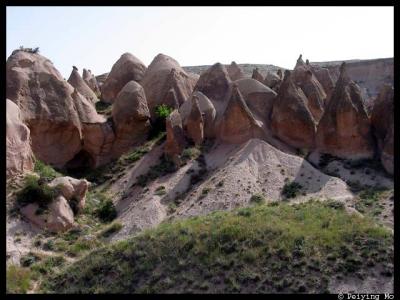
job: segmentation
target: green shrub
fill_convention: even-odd
[[[34,171],[42,178],[46,180],[50,181],[57,177],[61,176],[62,175],[58,172],[54,170],[54,168],[37,159],[35,161],[34,167]]]
[[[20,267],[14,265],[10,265],[7,269],[6,278],[6,293],[11,294],[24,294],[29,290],[30,286],[31,277],[31,273],[29,269]]]
[[[107,227],[101,231],[98,235],[98,237],[107,238],[113,234],[118,232],[122,229],[123,225],[121,223],[117,222],[113,222]]]
[[[155,191],[155,195],[161,196],[166,194],[167,193],[164,186],[159,186]]]
[[[106,200],[101,202],[99,206],[96,211],[96,214],[101,221],[104,222],[110,222],[114,220],[117,216],[117,212],[114,203],[109,199]]]
[[[295,198],[298,194],[300,190],[302,187],[299,183],[292,181],[294,182],[286,183],[284,185],[282,190],[282,194],[286,199]]]
[[[250,199],[250,203],[261,204],[265,203],[266,201],[265,197],[263,195],[259,194],[254,194],[256,195],[252,195]]]
[[[198,158],[201,153],[201,152],[198,148],[194,147],[189,147],[191,148],[187,148],[182,151],[182,155],[181,156],[184,161],[186,161]]]
[[[41,208],[47,208],[48,204],[56,197],[58,193],[58,189],[50,187],[45,183],[41,183],[39,178],[33,175],[27,175],[24,179],[24,183],[23,187],[16,195],[18,203],[23,206],[32,203],[38,203]]]
[[[26,255],[21,257],[20,259],[20,263],[22,267],[28,267],[35,263],[36,262],[40,260],[40,257],[35,254],[31,252],[30,252]]]
[[[112,104],[103,102],[101,101],[97,101],[95,105],[96,111],[101,114],[107,114],[111,113],[112,108]]]
[[[154,137],[159,135],[161,131],[162,132],[166,132],[166,118],[170,115],[173,110],[174,109],[165,104],[160,104],[162,105],[157,105],[155,109],[155,114],[156,118],[155,119],[153,123],[152,121],[152,127],[149,134],[149,138],[154,138]]]

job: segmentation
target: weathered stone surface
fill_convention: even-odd
[[[277,93],[265,85],[253,79],[245,78],[235,81],[242,95],[245,100],[247,105],[252,113],[259,117],[264,123],[269,123],[273,103],[277,95]]]
[[[277,74],[270,72],[268,72],[264,80],[264,84],[275,91],[276,92],[278,92],[282,81],[282,79],[279,75],[277,72]],[[278,72],[280,71],[279,69]]]
[[[14,102],[20,107],[23,121],[29,127],[32,140],[32,149],[37,158],[49,164],[61,167],[75,155],[81,148],[81,122],[79,113],[76,104],[81,101],[88,101],[83,96],[78,93],[74,93],[74,89],[60,74],[49,60],[39,54],[30,53],[22,51],[16,51],[8,58],[6,67],[7,89],[7,97]]]
[[[144,74],[146,70],[146,66],[136,57],[129,53],[124,53],[113,66],[104,83],[101,88],[101,97],[102,101],[109,103],[113,103],[115,99],[120,91],[129,81],[133,80],[137,82],[141,82],[143,78]]]
[[[264,83],[264,78],[260,72],[259,72],[258,68],[256,68],[253,70],[252,77],[252,78],[262,83]]]
[[[245,76],[241,68],[237,65],[235,61],[232,61],[230,65],[227,67],[227,71],[230,78],[233,81],[244,78]]]
[[[110,73],[106,73],[99,75],[95,76],[96,81],[99,87],[101,93],[101,88],[104,83],[106,80],[109,74]]]
[[[146,71],[143,79],[141,83],[144,89],[152,119],[155,119],[155,107],[161,104],[165,104],[173,108],[177,108],[185,102],[192,92],[197,80],[197,77],[192,75],[188,75],[181,67],[177,61],[166,55],[162,54],[158,54],[153,60]]]
[[[30,143],[30,130],[21,120],[20,111],[19,107],[13,102],[7,98],[6,103],[6,173],[7,179],[9,179],[16,175],[21,174],[27,171],[32,171],[34,167],[33,156]]]
[[[42,229],[44,229],[52,232],[56,232],[68,230],[70,228],[74,225],[74,215],[72,210],[68,202],[64,197],[60,195],[49,204],[47,210],[42,213],[38,214],[39,205],[36,203],[29,204],[25,206],[20,209],[22,215],[24,216],[31,222]]]
[[[378,145],[378,153],[381,157],[382,163],[387,171],[389,173],[393,175],[393,168],[394,170],[393,161],[393,138],[394,116],[394,90],[392,86],[388,85],[384,85],[375,102],[372,110],[371,117],[371,122],[373,134],[374,134]]]
[[[262,125],[254,117],[247,105],[240,92],[237,84],[233,83],[231,98],[229,99],[224,113],[219,123],[218,137],[221,141],[234,144],[240,144],[252,138],[258,138],[262,137],[263,133],[261,129]]]
[[[181,162],[180,156],[182,152],[186,145],[186,143],[181,117],[178,110],[174,110],[166,119],[166,127],[167,137],[164,150],[166,155],[173,160],[175,164],[179,166]]]
[[[53,188],[57,187],[59,189],[60,193],[68,202],[70,206],[76,208],[76,213],[80,212],[84,208],[86,199],[86,195],[89,186],[89,182],[85,179],[77,179],[67,176],[63,177],[58,177],[52,180],[48,185]]]
[[[313,65],[310,65],[311,70],[315,76],[322,86],[325,92],[327,97],[326,98],[325,103],[328,103],[330,99],[334,89],[335,85],[330,73],[329,69]]]
[[[92,74],[90,70],[86,70],[84,67],[82,77],[85,82],[89,87],[95,94],[97,96],[101,94],[100,90],[96,77]]]
[[[77,91],[92,103],[97,103],[98,99],[96,95],[92,90],[86,83],[80,75],[77,68],[74,66],[72,71],[68,80],[68,83],[72,85]]]
[[[293,72],[293,79],[296,85],[302,89],[308,100],[308,107],[313,115],[314,118],[318,123],[324,111],[325,103],[327,96],[322,86],[314,75],[310,69],[309,65],[301,65],[295,68]]]
[[[221,63],[216,63],[208,69],[201,74],[199,79],[194,89],[195,91],[199,91],[206,95],[214,104],[214,101],[223,101],[228,91],[231,81],[227,71],[225,67]]]
[[[187,133],[188,137],[193,141],[195,145],[200,145],[203,143],[204,137],[204,122],[201,110],[199,106],[199,104],[197,96],[194,96],[192,101],[192,105],[190,114],[186,121],[186,126],[185,126]]]
[[[197,98],[200,110],[202,114],[204,125],[204,138],[215,138],[215,126],[216,110],[213,104],[208,97],[199,91],[195,91],[185,103],[179,108],[179,112],[182,119],[183,126],[185,127],[192,108],[194,98]]]
[[[311,149],[314,145],[316,126],[315,121],[307,105],[307,98],[301,89],[295,86],[290,71],[285,71],[285,76],[276,99],[273,106],[271,118],[271,127],[274,134],[284,142],[293,147]]]
[[[135,81],[130,81],[125,85],[116,98],[113,105],[112,116],[114,124],[115,134],[115,139],[112,150],[113,156],[118,157],[135,145],[147,138],[147,135],[150,128],[150,116],[149,109],[147,105],[146,97],[142,86]]]
[[[316,145],[318,150],[322,153],[326,153],[343,158],[350,159],[357,159],[372,158],[374,153],[374,147],[372,138],[370,122],[359,87],[349,78],[346,71],[344,62],[341,67],[341,73],[331,99],[325,109],[325,112],[319,123],[316,138]]]

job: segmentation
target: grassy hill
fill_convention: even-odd
[[[375,224],[371,219],[348,214],[340,203],[330,201],[326,202],[311,201],[306,203],[291,205],[286,203],[258,204],[229,212],[215,212],[208,215],[171,222],[166,222],[135,237],[96,250],[73,264],[46,278],[41,287],[43,292],[70,293],[143,293],[201,292],[205,293],[234,292],[250,293],[301,292],[317,293],[330,292],[329,283],[332,278],[340,279],[348,276],[362,278],[369,276],[378,269],[389,276],[393,273],[393,236],[388,230]]]

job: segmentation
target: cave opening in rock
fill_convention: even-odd
[[[73,177],[78,178],[82,178],[89,170],[93,169],[94,165],[94,160],[92,156],[86,151],[82,150],[76,154],[65,166],[65,168],[68,174]]]

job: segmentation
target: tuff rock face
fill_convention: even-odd
[[[256,120],[247,105],[236,83],[234,83],[232,89],[232,93],[228,102],[224,113],[220,120],[218,128],[218,138],[222,141],[227,143],[238,144],[242,143],[252,138],[262,137],[262,129],[261,131],[262,124]]]
[[[252,113],[257,116],[265,123],[269,124],[270,117],[273,103],[277,95],[277,93],[265,85],[254,79],[246,78],[235,81],[242,95],[245,100],[247,105]]]
[[[115,158],[119,156],[141,141],[146,137],[150,127],[150,115],[144,91],[141,85],[134,81],[129,81],[119,93],[115,100],[112,112],[112,116],[115,129],[115,140],[112,151]]]
[[[371,120],[372,130],[377,142],[378,149],[378,153],[381,157],[382,163],[388,173],[393,175],[394,164],[393,163],[393,138],[394,116],[394,90],[392,86],[388,85],[384,85],[376,100],[372,110],[371,116]]]
[[[237,65],[235,61],[232,61],[230,65],[227,67],[227,71],[230,78],[233,81],[244,78],[245,76],[241,68]]]
[[[99,90],[101,94],[101,88],[104,83],[106,80],[109,74],[110,73],[106,73],[99,75],[95,76],[96,81],[99,87]]]
[[[310,65],[311,70],[319,82],[322,86],[326,94],[326,98],[325,102],[328,103],[334,90],[335,84],[330,73],[329,69],[313,65]]]
[[[319,123],[316,138],[316,145],[318,150],[322,153],[327,153],[339,157],[349,159],[357,159],[372,158],[374,153],[374,149],[369,118],[362,98],[360,89],[347,75],[345,64],[343,63],[341,67],[341,73],[331,98]]]
[[[264,84],[276,92],[278,92],[281,84],[282,83],[282,79],[280,75],[282,73],[277,73],[277,74],[270,72],[268,72],[264,80]],[[280,71],[279,69],[278,72]]]
[[[200,91],[212,101],[222,101],[224,100],[230,85],[231,80],[225,67],[221,63],[216,63],[201,74],[199,79],[194,89],[196,91]]]
[[[315,77],[310,69],[309,65],[303,64],[305,65],[298,65],[293,72],[293,79],[296,85],[302,89],[308,100],[308,107],[313,115],[314,118],[318,123],[324,111],[325,103],[327,96],[322,86]]]
[[[68,80],[68,83],[72,85],[78,92],[89,100],[90,102],[95,103],[99,100],[98,99],[96,95],[93,91],[86,83],[80,75],[77,68],[74,66],[70,76]]]
[[[178,110],[174,110],[166,119],[166,127],[167,137],[164,150],[166,155],[173,160],[178,167],[181,163],[180,156],[182,152],[186,145],[186,141],[183,128],[182,123],[181,117]]]
[[[153,60],[146,71],[143,79],[141,83],[145,91],[150,112],[152,119],[155,119],[155,109],[157,105],[165,104],[173,108],[177,108],[185,102],[192,92],[197,80],[194,76],[188,74],[184,71],[176,60],[164,54],[158,54]]]
[[[97,96],[101,94],[100,90],[96,77],[92,74],[90,70],[86,70],[84,67],[82,77],[85,82]]]
[[[143,78],[144,74],[146,70],[146,66],[136,57],[129,53],[124,53],[113,66],[104,83],[101,88],[101,97],[103,101],[109,103],[113,103],[116,97],[120,91],[129,81],[133,80],[137,82],[141,82]]]
[[[259,72],[258,68],[255,68],[253,71],[252,75],[252,79],[254,79],[260,82],[260,83],[264,83],[264,78],[260,72]]]
[[[207,96],[200,92],[196,90],[189,98],[179,109],[179,112],[182,119],[183,126],[186,127],[186,123],[192,110],[193,103],[195,98],[197,100],[202,116],[204,124],[204,138],[215,138],[215,128],[216,110],[213,104]]]
[[[201,110],[199,106],[199,104],[197,96],[193,96],[191,111],[187,119],[185,128],[187,132],[187,136],[193,141],[195,145],[201,145],[204,139],[204,122]]]
[[[311,149],[314,145],[316,126],[315,121],[308,107],[308,102],[307,98],[301,89],[295,86],[290,71],[285,71],[285,77],[280,87],[279,92],[273,106],[271,118],[271,127],[274,134],[280,139],[289,145],[296,148],[302,148]]]
[[[85,102],[87,110],[91,106],[94,111],[93,115],[97,115],[92,105],[67,82],[63,78],[50,61],[41,55],[22,51],[16,51],[8,58],[6,67],[7,79],[7,97],[20,107],[22,119],[30,130],[32,141],[32,149],[36,157],[46,163],[61,167],[78,153],[81,148],[81,123],[78,105]]]
[[[30,143],[30,132],[28,127],[21,121],[20,110],[18,106],[13,102],[7,98],[6,103],[6,175],[8,180],[16,175],[22,174],[27,171],[32,171],[34,167],[33,156]]]

